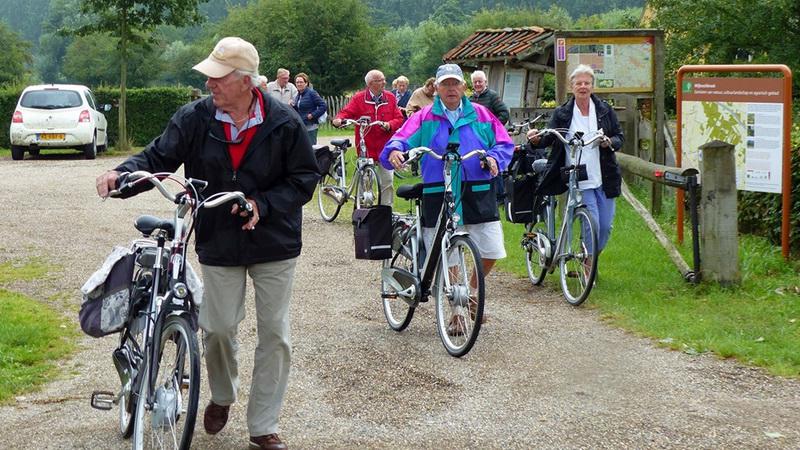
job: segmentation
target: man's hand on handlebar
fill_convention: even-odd
[[[339,128],[342,126],[342,120],[338,118],[334,118],[331,123],[334,127]]]
[[[99,196],[104,199],[108,197],[110,192],[117,188],[117,181],[120,175],[119,172],[112,170],[108,170],[96,178],[96,189]]]
[[[483,158],[481,164],[485,170],[489,170],[492,177],[496,177],[499,172],[499,169],[496,160],[490,156],[486,156],[484,160]]]
[[[405,160],[406,158],[404,153],[397,150],[393,150],[389,155],[389,161],[396,170],[404,169],[405,165]]]
[[[240,206],[237,202],[234,202],[230,213],[245,218],[249,217],[249,220],[242,226],[242,230],[251,231],[255,229],[255,224],[259,221],[260,217],[257,203],[253,200],[248,198],[245,204]]]
[[[538,145],[541,139],[541,136],[538,129],[531,129],[527,132],[526,137],[531,144],[534,145]]]

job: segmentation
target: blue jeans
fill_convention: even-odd
[[[316,128],[312,130],[307,130],[307,134],[311,144],[316,145],[317,144],[317,140],[318,128]]]
[[[607,198],[601,186],[597,188],[581,190],[584,205],[586,206],[590,213],[596,220],[598,227],[598,240],[599,252],[604,249],[610,236],[615,212],[615,200]],[[588,249],[591,253],[594,249]]]

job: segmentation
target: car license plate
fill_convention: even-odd
[[[65,136],[63,133],[43,133],[39,134],[39,139],[43,141],[48,140],[64,140]]]

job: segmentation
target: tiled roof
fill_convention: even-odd
[[[552,36],[553,30],[535,26],[530,27],[495,29],[479,30],[475,32],[457,46],[443,56],[444,62],[455,62],[479,59],[492,59],[508,57],[514,57],[526,52],[533,43],[546,38]]]

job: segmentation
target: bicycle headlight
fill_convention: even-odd
[[[453,222],[456,223],[456,224],[460,222],[460,215],[456,213],[453,213],[452,218]]]
[[[189,293],[188,287],[183,283],[176,283],[173,288],[173,294],[176,298],[183,299],[187,297]]]

